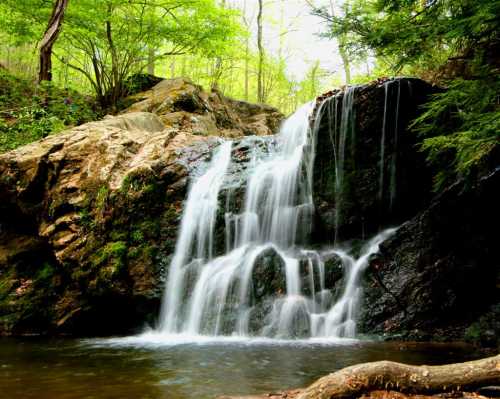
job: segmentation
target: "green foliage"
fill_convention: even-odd
[[[500,144],[500,110],[497,103],[500,90],[500,77],[493,76],[489,79],[485,78],[468,80],[458,79],[453,81],[447,91],[435,95],[433,99],[425,107],[425,112],[414,121],[413,125],[417,131],[425,137],[421,149],[427,153],[429,161],[438,167],[439,172],[435,179],[435,188],[438,190],[455,180],[457,176],[468,178],[488,155],[494,147]]]
[[[37,274],[36,279],[38,282],[42,282],[51,279],[52,277],[55,273],[55,271],[53,267],[50,263],[46,262],[42,265],[44,266],[39,270]]]
[[[105,263],[111,263],[115,267],[117,271],[121,270],[125,264],[125,260],[128,250],[126,242],[122,241],[117,241],[106,244],[103,248],[99,249],[94,257],[93,261],[93,265],[97,267],[102,265]]]
[[[8,151],[71,127],[97,118],[97,114],[92,108],[91,99],[71,90],[65,90],[57,88],[50,84],[42,84],[38,86],[27,80],[15,77],[0,68],[0,153]]]
[[[326,8],[315,8],[314,13],[330,21],[330,30],[326,33],[332,37],[347,37],[345,44],[347,50],[352,54],[373,51],[380,57],[392,58],[394,68],[399,71],[406,65],[414,64],[418,65],[439,66],[452,54],[461,53],[495,37],[498,32],[498,15],[500,15],[500,2],[496,0],[434,0],[430,1],[410,0],[351,0],[343,3],[343,16],[332,16]]]
[[[143,243],[144,239],[144,235],[142,231],[140,230],[134,230],[131,234],[131,241],[135,244],[139,244]]]
[[[427,105],[423,114],[412,125],[424,138],[421,149],[427,153],[429,162],[436,166],[435,188],[440,189],[458,177],[471,177],[495,146],[499,145],[500,111],[498,97],[500,92],[499,63],[497,51],[500,43],[500,0],[435,0],[423,2],[419,0],[353,0],[344,2],[343,17],[329,15],[327,8],[316,8],[313,12],[329,21],[330,30],[326,33],[329,37],[343,38],[347,51],[354,55],[364,52],[373,52],[377,55],[379,63],[389,66],[388,72],[397,73],[404,72],[435,80],[447,87],[447,91],[436,95]]]
[[[86,207],[81,210],[79,215],[80,217],[80,223],[83,228],[87,231],[93,229],[95,226],[95,220],[93,216],[88,207]]]
[[[100,211],[104,209],[109,196],[109,188],[106,186],[101,186],[98,191],[96,197],[95,202],[96,200],[96,209]]]

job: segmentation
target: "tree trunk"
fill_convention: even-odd
[[[415,366],[387,361],[383,361],[360,364],[345,368],[321,378],[305,389],[292,390],[283,392],[243,397],[232,397],[222,396],[217,399],[322,399],[355,398],[361,397],[363,394],[378,393],[377,397],[398,397],[404,393],[409,395],[422,394],[441,394],[447,392],[472,392],[482,387],[500,385],[500,355],[492,357],[461,363],[436,366]]]
[[[347,53],[345,50],[345,37],[346,36],[342,35],[338,38],[339,48],[339,53],[343,63],[343,65],[345,76],[345,85],[349,85],[351,80],[350,67],[350,61],[348,57]],[[331,12],[332,16],[335,16],[336,12],[335,11],[335,0],[330,0],[330,4]]]
[[[56,0],[47,28],[40,43],[39,60],[39,73],[38,78],[39,82],[44,80],[48,81],[52,81],[52,48],[60,32],[63,19],[69,0]]]
[[[151,75],[154,75],[155,71],[155,50],[153,47],[149,47],[148,50],[148,56],[147,73]]]
[[[264,93],[263,74],[264,54],[264,50],[262,40],[263,29],[262,28],[263,4],[263,0],[259,0],[258,5],[259,5],[258,9],[257,24],[258,31],[257,40],[259,54],[258,67],[258,90],[257,101],[263,104],[264,100]]]
[[[175,78],[175,61],[173,58],[170,65],[170,74],[172,79]]]
[[[219,82],[221,78],[223,71],[223,61],[222,57],[218,56],[215,61],[214,68],[214,70],[212,76],[211,88],[214,89],[219,89]],[[226,0],[221,0],[220,3],[220,7],[225,9],[226,5]]]
[[[351,80],[350,67],[350,62],[346,52],[342,43],[343,39],[341,37],[339,47],[339,53],[343,62],[344,71],[345,75],[345,85],[349,85]]]
[[[435,366],[413,366],[387,361],[368,363],[352,366],[326,376],[318,380],[299,394],[298,399],[329,399],[354,397],[366,392],[377,390],[393,390],[406,393],[431,393],[455,391],[459,391],[478,388],[482,386],[500,384],[500,355],[492,357],[463,363]]]
[[[245,40],[245,71],[244,92],[244,97],[245,101],[249,101],[249,41],[248,36]]]
[[[245,41],[245,60],[244,93],[244,97],[245,101],[249,101],[249,79],[250,71],[249,67],[250,47],[250,40],[248,36],[246,36]],[[247,4],[246,0],[244,0],[243,4],[243,8],[241,13],[243,22],[248,31],[251,29],[251,21],[247,19],[246,13],[247,11]]]

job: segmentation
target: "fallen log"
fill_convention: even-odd
[[[489,385],[500,385],[500,355],[469,362],[436,366],[414,366],[388,361],[366,363],[345,368],[321,378],[300,393],[296,399],[330,399],[356,397],[368,392],[378,390],[388,390],[413,394],[428,394],[472,390]]]
[[[349,397],[367,399],[439,399],[451,396],[464,399],[470,398],[479,399],[489,397],[500,397],[500,355],[492,357],[463,363],[435,366],[415,366],[387,361],[383,361],[361,364],[345,368],[321,378],[307,388],[291,390],[260,395],[240,396],[221,396],[216,399],[332,399]]]

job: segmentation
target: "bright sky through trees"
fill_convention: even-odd
[[[306,0],[266,0],[264,4],[265,25],[264,30],[264,40],[270,54],[277,55],[281,46],[286,60],[288,73],[295,79],[302,79],[314,63],[318,60],[320,68],[333,73],[342,71],[342,64],[335,41],[320,38],[317,34],[326,29],[325,24],[320,18],[311,14],[310,6]],[[244,11],[247,19],[255,25],[258,4],[258,0],[230,0],[228,5]],[[327,3],[327,0],[316,0],[315,4]],[[256,35],[256,29],[252,29],[253,34]],[[283,16],[283,24],[280,23]]]

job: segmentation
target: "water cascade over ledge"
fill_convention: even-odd
[[[224,209],[223,190],[232,161],[233,142],[225,141],[217,148],[206,170],[192,182],[185,206],[175,251],[169,270],[159,326],[160,333],[213,336],[252,336],[276,338],[343,337],[354,337],[356,333],[356,309],[361,294],[360,275],[368,264],[370,256],[378,251],[379,244],[395,230],[384,230],[366,244],[355,258],[349,251],[336,248],[319,251],[306,248],[311,229],[314,209],[312,193],[312,170],[314,159],[316,126],[309,127],[314,103],[305,105],[283,123],[274,145],[269,146],[266,153],[254,154],[246,166],[247,172],[244,184],[244,198],[239,210]],[[340,152],[336,156],[337,183],[341,186],[345,142],[348,136],[354,134],[351,121],[353,89],[348,89],[342,111]],[[217,214],[224,212],[225,253],[216,257],[214,253]],[[317,112],[323,112],[321,104]]]

